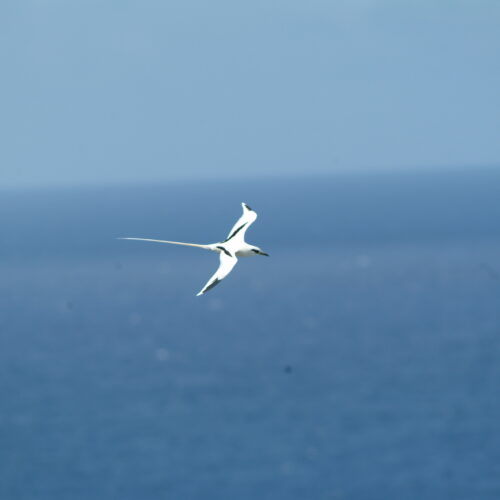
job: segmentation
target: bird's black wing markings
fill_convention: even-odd
[[[224,243],[228,241],[234,237],[241,229],[249,223],[246,222],[239,227],[225,240],[222,242]]]
[[[208,285],[203,292],[204,293],[208,292],[210,290],[218,284],[221,280],[217,278],[213,281],[213,282]]]
[[[222,250],[227,256],[232,257],[232,255],[227,249],[222,246],[218,246],[215,248]]]
[[[246,204],[243,205],[250,211],[253,211],[253,209],[249,206]]]

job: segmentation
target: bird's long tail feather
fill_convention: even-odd
[[[145,241],[152,242],[163,243],[179,245],[196,247],[206,249],[211,249],[211,245],[206,245],[190,243],[171,241],[164,240],[150,239],[145,238],[125,237],[121,237],[123,238],[118,238],[116,239],[129,240]]]

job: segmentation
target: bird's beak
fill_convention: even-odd
[[[259,255],[268,256],[270,255],[264,252],[259,252]]]

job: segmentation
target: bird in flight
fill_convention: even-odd
[[[206,245],[153,239],[129,237],[118,239],[145,241],[190,246],[201,248],[219,253],[220,263],[217,270],[197,295],[198,296],[203,295],[222,281],[232,270],[238,261],[238,257],[247,257],[259,255],[268,256],[268,254],[264,252],[258,247],[249,244],[245,242],[245,233],[250,226],[257,218],[257,213],[246,204],[242,202],[243,214],[234,225],[225,240],[221,242]]]

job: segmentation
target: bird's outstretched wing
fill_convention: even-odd
[[[235,255],[229,255],[225,252],[220,252],[220,263],[218,268],[214,275],[211,277],[203,288],[197,295],[198,296],[202,295],[214,287],[228,275],[236,264],[238,260]]]
[[[243,213],[242,215],[235,224],[229,233],[224,243],[235,238],[240,238],[243,242],[245,233],[248,228],[257,218],[257,213],[244,203],[242,203]]]

